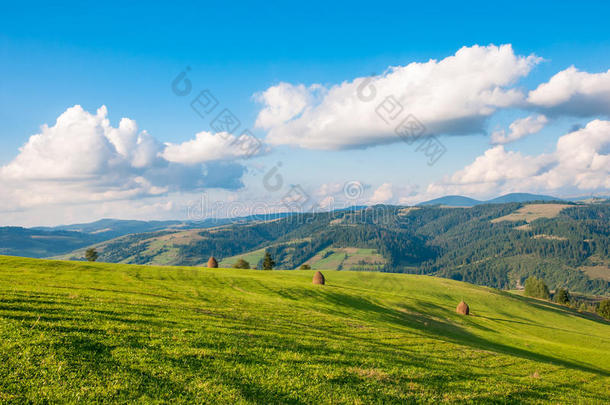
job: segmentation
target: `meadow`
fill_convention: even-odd
[[[18,402],[267,403],[301,404],[312,403],[607,403],[610,399],[610,324],[592,315],[584,315],[562,306],[494,289],[430,276],[325,270],[326,286],[311,285],[313,271],[270,271],[147,266],[42,260],[0,256],[0,402]],[[456,315],[454,308],[462,299],[470,305],[471,316]]]

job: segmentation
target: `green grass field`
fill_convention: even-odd
[[[232,266],[240,259],[244,259],[250,264],[251,268],[255,268],[260,260],[262,260],[265,254],[265,249],[260,249],[251,252],[222,259],[219,263],[219,267],[228,267]]]
[[[319,251],[316,255],[305,262],[313,269],[319,270],[328,269],[357,270],[375,270],[386,262],[384,258],[374,249],[356,248],[352,247],[342,248],[337,248],[332,246]],[[329,251],[333,252],[327,256],[326,255]]]
[[[407,403],[411,402],[536,403],[607,403],[610,399],[610,324],[594,318],[587,318],[562,306],[450,280],[423,276],[325,270],[327,286],[311,285],[312,271],[266,271],[142,266],[35,260],[0,256],[0,403],[108,402],[177,403]],[[454,308],[462,298],[470,305],[472,316],[457,316]]]

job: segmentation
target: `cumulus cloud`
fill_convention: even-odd
[[[264,105],[257,118],[257,125],[268,130],[266,141],[273,144],[286,144],[315,149],[341,149],[363,147],[400,141],[394,130],[400,122],[410,115],[422,123],[427,134],[467,134],[484,132],[485,120],[498,109],[523,104],[525,96],[518,90],[512,87],[517,80],[526,75],[541,58],[534,56],[517,56],[510,45],[494,46],[481,46],[463,47],[453,55],[443,59],[388,68],[385,73],[368,78],[361,77],[329,87],[318,85],[308,87],[284,83],[271,87],[256,98]]]
[[[117,128],[113,127],[108,120],[106,106],[101,106],[94,115],[77,105],[60,114],[54,126],[42,125],[40,133],[31,136],[13,160],[0,168],[0,187],[3,197],[0,209],[5,211],[48,204],[73,204],[109,201],[159,196],[172,191],[186,191],[204,188],[219,188],[234,189],[242,186],[241,178],[246,168],[231,161],[251,151],[242,147],[253,139],[236,138],[227,134],[199,133],[195,139],[180,145],[162,144],[145,131],[139,131],[136,122],[127,118],[122,118]]]
[[[463,194],[475,196],[487,196],[493,194],[523,191],[561,193],[592,191],[604,191],[610,188],[610,121],[593,120],[584,127],[559,138],[554,152],[530,157],[514,151],[508,151],[501,145],[493,147],[477,158],[471,164],[438,182],[431,183],[427,188],[426,197],[453,194]]]
[[[98,109],[95,115],[86,112],[79,106],[73,106],[61,115],[54,126],[43,125],[39,134],[31,136],[26,144],[20,148],[18,156],[11,162],[0,169],[0,176],[4,179],[26,180],[41,179],[70,180],[92,178],[108,172],[119,172],[132,168],[152,165],[159,149],[156,141],[145,132],[138,133],[135,122],[124,117],[117,128],[111,127],[107,118],[107,111],[105,107]]]
[[[302,112],[313,100],[314,91],[321,90],[321,86],[314,85],[308,88],[301,84],[295,86],[288,83],[281,82],[281,83],[255,95],[255,100],[266,105],[265,109],[260,112],[257,118],[255,125],[261,128],[268,129],[281,124],[293,118]]]
[[[543,115],[539,115],[535,116],[533,115],[528,117],[515,120],[509,127],[510,132],[506,135],[506,131],[502,130],[492,133],[491,142],[493,144],[506,144],[517,140],[529,135],[539,132],[548,122],[548,118]]]
[[[556,74],[547,82],[539,85],[536,89],[529,92],[527,101],[533,106],[546,111],[550,114],[560,114],[580,116],[593,116],[599,114],[610,115],[610,70],[604,73],[591,73],[580,71],[573,66]]]
[[[170,162],[189,164],[195,164],[203,162],[222,160],[229,160],[241,158],[247,158],[255,154],[260,154],[263,149],[262,145],[258,139],[251,135],[247,134],[243,134],[238,137],[225,132],[219,133],[204,132],[197,133],[194,139],[178,144],[166,143],[165,148],[161,154],[164,159]]]
[[[391,183],[384,183],[376,189],[373,194],[370,201],[371,204],[375,204],[384,203],[390,201],[394,195]]]

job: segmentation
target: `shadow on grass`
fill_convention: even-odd
[[[327,301],[338,306],[348,306],[357,310],[376,314],[379,320],[396,326],[405,327],[418,330],[428,336],[477,349],[490,350],[523,358],[556,365],[577,370],[596,374],[606,377],[610,376],[608,371],[592,367],[588,365],[545,355],[531,351],[506,345],[488,340],[472,333],[452,322],[448,316],[452,311],[430,303],[426,303],[429,309],[433,310],[440,315],[434,317],[419,313],[418,309],[404,304],[400,306],[404,311],[400,311],[379,305],[365,298],[348,295],[332,291],[325,291],[324,296]],[[481,326],[464,318],[473,328]]]
[[[566,314],[590,320],[599,323],[606,325],[610,325],[610,321],[603,318],[595,314],[591,313],[581,313],[575,309],[557,304],[552,302],[519,295],[515,294],[510,295],[518,300],[534,306],[541,309],[548,310],[552,311],[556,313],[566,315]]]
[[[168,333],[181,334],[177,322],[148,316],[135,322],[149,330],[141,331],[131,330],[107,342],[104,330],[85,327],[90,323],[110,320],[131,325],[133,320],[124,317],[135,312],[128,309],[146,308],[149,312],[153,305],[143,304],[125,306],[115,302],[121,309],[121,317],[111,311],[87,308],[77,317],[58,318],[55,308],[30,308],[31,313],[12,315],[12,319],[34,322],[39,314],[48,325],[36,325],[62,338],[48,347],[81,373],[79,379],[103,384],[120,369],[128,383],[123,387],[110,391],[103,399],[115,401],[152,397],[158,400],[177,398],[190,402],[201,401],[189,385],[193,380],[203,377],[208,382],[235,390],[241,398],[251,402],[302,404],[316,401],[315,392],[294,393],[287,389],[254,381],[243,368],[262,374],[279,373],[285,380],[311,377],[311,364],[325,371],[341,366],[342,373],[306,382],[322,389],[338,389],[366,402],[401,403],[418,400],[408,390],[409,383],[417,383],[437,393],[452,392],[468,395],[468,383],[480,380],[484,375],[466,367],[456,376],[450,366],[440,361],[445,353],[410,351],[407,345],[388,345],[373,333],[350,334],[342,325],[310,322],[305,318],[291,320],[283,312],[278,323],[252,323],[250,318],[217,317],[214,312],[192,309],[194,317],[189,322],[205,320],[217,333],[205,330],[185,343],[189,347],[208,348],[214,356],[199,357],[177,349],[172,357],[167,349],[173,347],[171,341],[166,347],[150,346],[152,331],[165,338]],[[312,306],[316,311],[348,320],[361,320],[365,326],[375,321],[402,333],[395,338],[405,341],[409,334],[451,343],[475,349],[500,353],[608,377],[608,372],[585,365],[493,342],[475,335],[454,322],[455,316],[452,310],[426,302],[390,308],[365,298],[330,289],[284,289],[268,291],[290,301],[305,300],[303,305],[310,305],[312,300],[321,304]],[[475,400],[490,403],[549,400],[556,389],[582,389],[579,382],[519,388],[507,397],[482,393],[474,396]],[[401,374],[380,382],[367,380],[345,370],[370,366],[380,359],[382,364],[430,371],[423,376]],[[491,330],[467,318],[461,318],[468,326],[486,331]],[[112,352],[118,347],[135,356],[118,358]],[[272,314],[261,311],[256,320],[268,321]],[[288,351],[303,355],[295,359],[281,356]],[[73,329],[58,325],[59,321],[74,322]],[[458,381],[468,382],[458,386],[447,384]],[[224,352],[226,346],[234,346],[234,351]],[[52,302],[57,305],[68,305],[68,301]],[[162,328],[172,328],[172,331],[158,332]],[[420,313],[422,306],[428,313]],[[436,369],[429,370],[432,363]],[[181,377],[172,377],[172,372]]]

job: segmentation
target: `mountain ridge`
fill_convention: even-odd
[[[510,193],[486,200],[478,200],[470,197],[458,195],[449,195],[418,203],[417,206],[434,205],[439,205],[455,207],[470,207],[485,204],[495,204],[516,202],[519,203],[539,201],[571,201],[552,196],[526,193]]]

